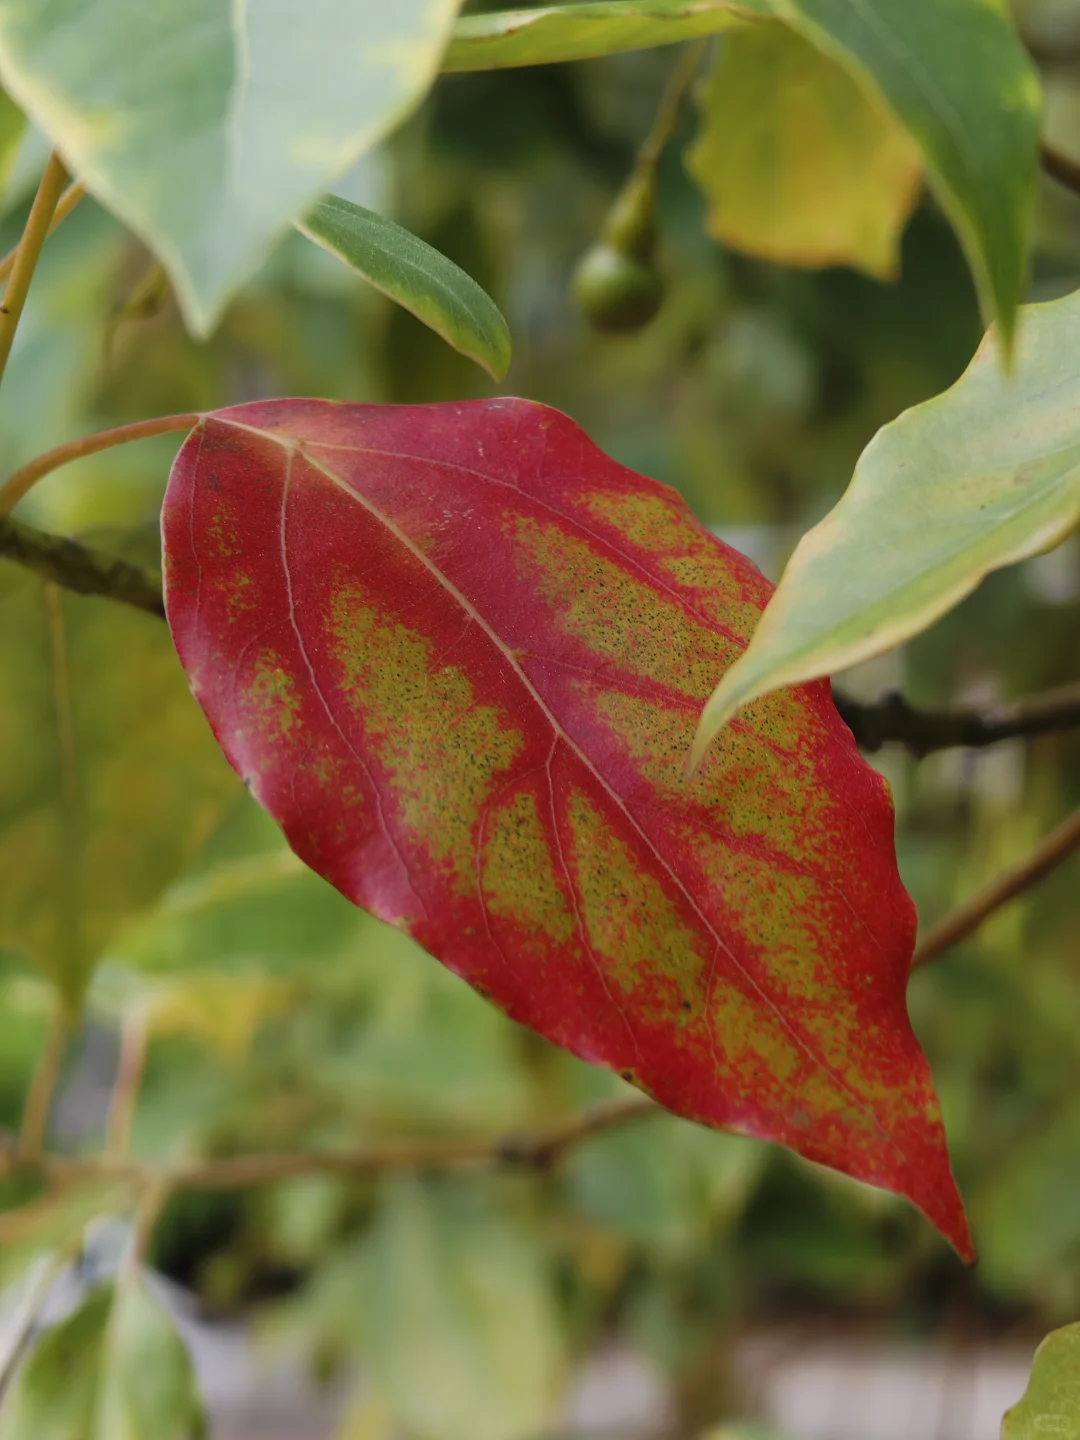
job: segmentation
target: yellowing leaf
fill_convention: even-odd
[[[802,539],[743,656],[727,671],[705,708],[694,747],[698,757],[722,726],[746,703],[777,688],[837,671],[889,649],[919,632],[971,592],[987,572],[1032,556],[1058,543],[1080,521],[1080,362],[1080,294],[1025,310],[1014,376],[1004,377],[995,362],[992,335],[984,341],[968,370],[950,390],[907,412],[879,433],[861,457],[849,490],[831,513]]]
[[[922,172],[918,149],[875,96],[833,60],[784,25],[761,24],[729,36],[700,95],[703,130],[688,157],[688,167],[709,201],[707,228],[722,242],[780,263],[810,267],[847,263],[883,280],[897,274],[899,236],[917,197]]]
[[[287,1008],[296,991],[295,986],[265,975],[230,975],[211,972],[180,977],[154,986],[140,1004],[144,1007],[148,1037],[155,1038],[176,1035],[188,1036],[216,1050],[226,1060],[239,1060],[249,1049],[257,1031],[264,1021]]]

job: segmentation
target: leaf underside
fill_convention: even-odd
[[[189,325],[199,334],[211,329],[229,295],[259,266],[294,216],[304,213],[352,163],[397,124],[427,89],[460,4],[457,0],[318,0],[302,5],[234,5],[231,0],[190,0],[169,4],[130,0],[0,0],[0,78],[33,120],[47,133],[78,177],[152,248],[167,267]]]
[[[299,400],[246,405],[207,416],[177,456],[163,511],[166,608],[188,679],[229,759],[305,861],[355,902],[405,931],[511,1016],[586,1059],[612,1068],[672,1109],[697,1121],[779,1141],[808,1157],[911,1197],[966,1256],[971,1247],[926,1063],[908,1024],[904,998],[916,921],[895,867],[892,808],[884,781],[862,761],[823,684],[785,693],[751,709],[689,781],[685,762],[697,715],[716,673],[739,655],[771,589],[751,563],[707,535],[672,491],[614,464],[560,413],[516,399],[424,407],[377,407]]]

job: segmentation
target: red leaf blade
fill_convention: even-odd
[[[527,402],[502,400],[450,406],[384,407],[276,400],[210,415],[180,451],[163,513],[167,612],[181,660],[225,752],[304,860],[357,903],[397,925],[512,1016],[584,1058],[609,1066],[688,1118],[779,1141],[807,1157],[910,1197],[966,1256],[972,1251],[926,1063],[904,1007],[916,917],[895,869],[892,807],[883,780],[861,760],[822,683],[783,692],[751,707],[688,780],[685,762],[698,713],[718,674],[738,654],[772,589],[749,562],[704,532],[673,491],[614,464],[564,415]]]

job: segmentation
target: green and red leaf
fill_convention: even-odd
[[[682,1116],[783,1143],[804,1156],[910,1197],[966,1256],[972,1251],[929,1073],[904,1007],[916,916],[895,868],[892,808],[885,783],[860,757],[822,681],[757,701],[725,732],[692,779],[686,761],[698,713],[718,674],[741,653],[772,588],[747,560],[708,535],[672,490],[618,466],[560,413],[521,400],[383,408],[300,400],[248,404],[205,417],[175,463],[164,508],[166,607],[181,661],[226,754],[302,859],[358,904],[401,928],[511,1016],[586,1059],[612,1068]]]

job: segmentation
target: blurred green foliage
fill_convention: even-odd
[[[567,1368],[611,1333],[631,1339],[670,1375],[688,1435],[722,1418],[731,1397],[720,1358],[727,1335],[761,1314],[850,1309],[930,1329],[959,1312],[987,1324],[1063,1321],[1080,1308],[1080,973],[1076,953],[1075,872],[1062,872],[912,984],[912,1014],[933,1066],[983,1265],[971,1274],[903,1203],[760,1146],[663,1117],[583,1143],[554,1173],[352,1182],[317,1175],[243,1193],[174,1195],[156,1231],[154,1261],[219,1310],[253,1312],[329,1375],[361,1351],[373,1383],[354,1432],[380,1440],[402,1423],[411,1440],[494,1440],[538,1434]],[[568,279],[629,170],[674,57],[659,50],[563,67],[442,78],[417,116],[339,188],[346,197],[391,215],[461,265],[493,295],[510,322],[516,351],[504,389],[563,408],[619,461],[679,486],[702,519],[750,550],[773,577],[800,532],[834,502],[877,427],[955,380],[980,338],[977,298],[950,226],[925,196],[903,236],[901,279],[889,287],[839,268],[810,275],[722,250],[705,236],[702,200],[681,167],[691,119],[660,167],[660,264],[668,297],[655,322],[629,339],[595,335],[575,311]],[[295,862],[236,782],[225,818],[162,899],[113,930],[90,988],[85,1033],[69,1054],[69,1079],[85,1047],[138,1011],[151,1039],[132,1147],[144,1159],[357,1146],[390,1138],[489,1134],[540,1125],[625,1087],[517,1028],[398,934],[359,913]],[[496,393],[481,371],[297,234],[241,293],[208,343],[188,339],[171,301],[151,316],[119,314],[147,275],[148,254],[90,201],[48,243],[0,399],[0,445],[8,468],[75,434],[158,413],[204,409],[278,394],[408,403]],[[1050,737],[984,754],[881,758],[898,800],[900,865],[926,919],[932,919],[1020,855],[1080,794],[1080,740]],[[999,576],[903,653],[849,678],[860,694],[899,683],[914,702],[1007,698],[1074,679],[1080,562],[1072,550]],[[64,533],[154,520],[175,442],[170,437],[104,453],[48,477],[20,513]],[[0,952],[0,1121],[16,1123],[47,1021],[49,991],[19,952]],[[1080,283],[1080,202],[1044,184],[1033,294],[1047,298]],[[5,1193],[0,1235],[6,1270],[68,1244],[74,1201],[40,1208],[27,1234],[2,1227],[23,1195]],[[106,1118],[73,1087],[56,1136],[73,1149],[99,1143]],[[14,242],[28,205],[26,157],[8,186],[0,249]],[[1052,117],[1077,114],[1080,60],[1054,68]],[[130,660],[132,616],[101,606],[101,645]],[[128,664],[133,712],[167,682]],[[0,696],[0,734],[13,725],[25,700],[14,678]],[[1030,5],[1029,23],[1048,25],[1049,6]],[[126,1193],[92,1200],[123,1211]]]

